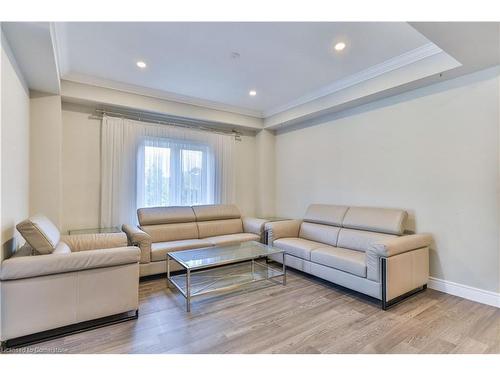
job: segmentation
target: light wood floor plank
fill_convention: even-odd
[[[290,270],[286,286],[266,282],[250,285],[234,292],[209,295],[194,299],[191,313],[185,313],[185,299],[167,288],[165,278],[148,279],[140,282],[140,315],[138,320],[113,325],[34,345],[38,350],[57,348],[66,353],[496,353],[500,353],[500,309],[466,300],[432,290],[427,290],[386,311],[381,310],[377,301],[308,275]]]

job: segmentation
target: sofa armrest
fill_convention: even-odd
[[[28,278],[71,272],[129,264],[138,263],[140,258],[140,250],[136,247],[120,247],[116,248],[100,249],[68,253],[12,257],[2,262],[0,270],[0,280],[10,280]]]
[[[61,236],[61,240],[69,246],[72,252],[85,251],[90,250],[123,247],[127,247],[127,236],[122,232],[118,233],[100,233],[88,234],[66,235]]]
[[[264,227],[267,222],[267,220],[258,218],[250,217],[243,217],[242,219],[243,225],[243,229],[245,233],[253,233],[258,235],[261,236],[264,230]]]
[[[128,244],[132,246],[138,246],[141,251],[141,256],[140,263],[149,263],[151,260],[151,247],[152,239],[150,235],[137,227],[132,225],[124,224],[121,229],[125,232],[128,239]]]
[[[432,239],[430,234],[413,234],[389,239],[379,242],[371,244],[371,245],[368,251],[374,252],[376,254],[381,257],[390,257],[395,255],[422,248],[430,246]]]
[[[274,241],[280,238],[286,238],[290,237],[294,238],[299,236],[300,227],[303,220],[282,220],[284,221],[269,222],[265,224],[265,229],[267,233],[268,244],[272,245]]]

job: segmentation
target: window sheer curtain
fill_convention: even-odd
[[[234,137],[225,135],[165,125],[159,125],[116,117],[104,116],[102,122],[101,147],[101,206],[100,223],[101,227],[120,226],[125,223],[137,224],[136,208],[150,205],[152,195],[154,200],[162,196],[168,197],[160,201],[170,205],[184,205],[214,203],[234,203],[235,193]],[[147,162],[166,165],[161,176],[156,168],[152,173],[144,171],[145,158],[149,158]],[[156,181],[146,193],[140,180],[144,175]],[[203,162],[202,175],[198,176],[196,172],[199,164]],[[166,172],[170,178],[165,181]],[[169,158],[178,158],[173,162]],[[204,179],[202,185],[198,179]],[[165,183],[157,183],[160,179]]]
[[[139,143],[137,162],[137,206],[140,207],[207,204],[224,201],[226,199],[215,199],[216,193],[215,167],[216,158],[209,145],[197,141],[155,137],[146,137]]]

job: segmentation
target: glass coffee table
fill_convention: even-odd
[[[253,241],[235,245],[186,250],[167,253],[167,286],[173,285],[186,299],[186,310],[190,313],[191,298],[197,296],[208,293],[232,289],[243,285],[265,280],[271,280],[282,277],[282,285],[286,285],[286,277],[285,254],[283,250]],[[269,256],[282,254],[282,265],[278,268],[267,262]],[[171,275],[170,264],[171,259],[180,265],[186,272],[178,274]]]

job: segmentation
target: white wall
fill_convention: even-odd
[[[28,217],[29,209],[29,174],[30,170],[29,161],[29,95],[22,76],[16,72],[16,63],[11,54],[5,40],[2,35],[1,62],[1,132],[0,136],[1,140],[1,238],[0,242],[2,246],[0,253],[0,262],[11,251],[24,242],[15,229],[17,223]]]
[[[61,224],[62,198],[62,128],[61,105],[61,96],[31,91],[30,96],[30,166],[31,170],[30,181],[30,214],[44,214],[58,226]]]
[[[256,204],[256,213],[261,217],[269,217],[274,216],[275,210],[275,136],[270,130],[262,130],[256,134],[256,152],[257,168],[256,181],[257,185]]]
[[[62,134],[62,216],[61,229],[65,231],[73,229],[98,227],[99,223],[100,203],[100,121],[88,118],[93,112],[91,108],[75,104],[63,103],[62,112],[63,129]],[[241,142],[236,142],[235,152],[236,164],[236,202],[244,215],[253,215],[255,211],[256,178],[255,143],[255,137],[248,135],[242,137]]]
[[[235,196],[236,202],[242,213],[247,216],[253,216],[256,214],[255,203],[257,199],[256,178],[258,167],[255,155],[256,155],[256,137],[251,135],[245,135],[241,137],[241,141],[236,141],[235,148],[235,157],[236,169],[235,178],[236,192]]]
[[[62,119],[63,123],[62,136],[62,230],[99,227],[100,199],[100,120],[88,119],[93,110],[89,108],[63,103]]]
[[[418,232],[431,232],[436,242],[431,251],[431,276],[491,291],[499,291],[499,213],[498,209],[499,143],[499,68],[494,68],[403,94],[348,111],[334,118],[326,119],[312,126],[276,135],[276,214],[282,216],[301,217],[310,202],[406,208],[411,213],[412,228]]]

